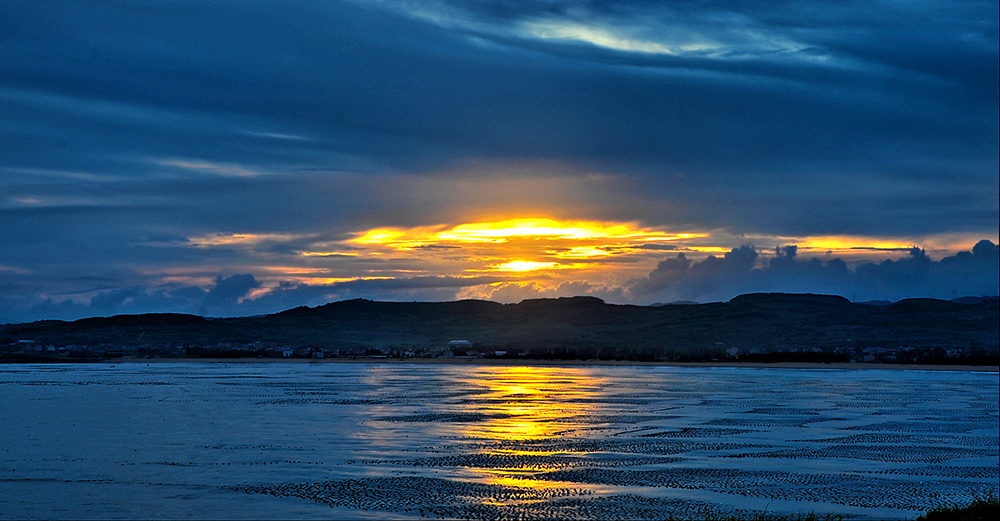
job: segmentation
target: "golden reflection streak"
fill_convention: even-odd
[[[466,384],[474,388],[486,388],[485,393],[476,395],[477,404],[468,406],[465,412],[482,412],[487,419],[480,422],[463,424],[458,428],[464,437],[486,441],[527,442],[562,437],[568,431],[581,426],[567,421],[571,417],[594,413],[592,404],[607,379],[597,377],[585,369],[550,367],[484,366],[475,369],[467,378]],[[553,469],[546,467],[523,466],[515,468],[469,469],[481,476],[484,483],[535,489],[565,487],[566,483],[530,479],[534,472]],[[511,455],[526,454],[540,456],[557,454],[550,452],[521,450],[515,447],[489,452]]]
[[[475,369],[466,377],[465,382],[471,388],[485,388],[485,393],[475,395],[477,404],[468,405],[464,412],[481,412],[487,417],[484,421],[459,425],[460,433],[467,438],[488,441],[527,442],[572,436],[566,433],[582,426],[568,421],[571,417],[599,413],[593,405],[608,381],[585,368],[548,367],[482,366]],[[525,465],[511,468],[468,468],[469,472],[478,476],[477,482],[542,491],[557,488],[586,488],[595,492],[609,492],[606,486],[533,479],[534,473],[555,469],[547,465]],[[488,451],[495,454],[516,455],[550,456],[569,453],[517,449],[515,445],[505,449]],[[531,499],[513,499],[509,501],[494,503],[513,505],[535,501]]]
[[[596,378],[581,369],[541,367],[515,367],[481,367],[470,381],[470,385],[487,386],[487,392],[477,397],[485,403],[477,412],[503,416],[465,426],[464,434],[481,439],[511,441],[526,441],[554,437],[554,433],[566,430],[574,426],[559,420],[593,412],[586,404],[592,398],[596,396],[604,379]]]
[[[492,484],[514,487],[537,489],[546,489],[565,488],[569,486],[577,487],[580,485],[576,483],[570,484],[566,482],[546,480],[538,480],[529,478],[515,477],[497,475],[486,482]],[[523,499],[516,502],[523,503]],[[486,472],[492,472],[487,469]]]

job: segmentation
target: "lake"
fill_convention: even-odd
[[[909,519],[935,506],[962,504],[998,491],[998,374],[994,372],[641,366],[530,366],[310,363],[208,363],[180,362],[0,366],[0,518],[144,518],[577,519],[657,519],[719,513],[835,513],[862,519]]]

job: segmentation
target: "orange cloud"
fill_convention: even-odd
[[[365,231],[348,241],[352,246],[369,249],[373,253],[406,252],[418,249],[452,248],[464,250],[470,259],[485,256],[491,260],[506,259],[502,266],[515,262],[535,263],[532,269],[543,267],[556,267],[565,263],[555,262],[560,259],[569,261],[599,257],[636,250],[649,243],[675,241],[706,236],[705,234],[689,233],[672,234],[659,230],[650,230],[633,223],[623,223],[592,221],[563,221],[546,218],[523,218],[488,222],[468,223],[452,226],[405,228],[381,228]],[[510,264],[522,267],[528,264]]]
[[[520,295],[560,295],[592,291],[616,292],[629,287],[638,279],[645,278],[664,258],[682,252],[693,261],[712,255],[721,256],[742,245],[753,244],[760,254],[758,267],[762,267],[777,246],[797,245],[800,258],[835,256],[850,264],[906,257],[914,244],[927,248],[936,257],[948,255],[975,242],[949,236],[903,238],[885,237],[839,236],[794,237],[773,235],[739,236],[719,230],[681,231],[649,227],[637,223],[587,220],[562,220],[543,216],[477,221],[458,224],[409,227],[383,227],[357,231],[346,240],[332,240],[320,234],[311,235],[236,233],[190,237],[186,244],[200,248],[242,249],[255,260],[241,269],[261,276],[262,291],[290,281],[316,285],[327,285],[351,281],[424,277],[474,278],[487,276],[493,282],[466,289],[458,296],[465,298],[491,298],[497,291]],[[207,272],[203,267],[190,274],[164,274],[165,283],[202,282]],[[281,249],[271,249],[276,244],[293,244]]]

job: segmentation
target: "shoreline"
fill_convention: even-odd
[[[1000,373],[1000,366],[894,364],[778,362],[772,363],[748,362],[685,362],[663,361],[591,360],[558,360],[491,358],[294,358],[200,358],[178,357],[134,358],[126,357],[111,359],[89,360],[2,362],[16,364],[30,363],[45,364],[70,364],[79,363],[96,364],[224,363],[243,364],[278,363],[301,364],[371,364],[458,365],[505,366],[659,366],[667,367],[726,368],[768,368],[862,370],[949,371]]]

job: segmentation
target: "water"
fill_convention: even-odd
[[[911,518],[934,506],[963,503],[998,491],[998,375],[994,372],[577,366],[567,367],[306,363],[185,363],[0,366],[0,518],[297,518],[416,519],[422,518],[653,519],[718,512],[836,513],[859,518]]]

